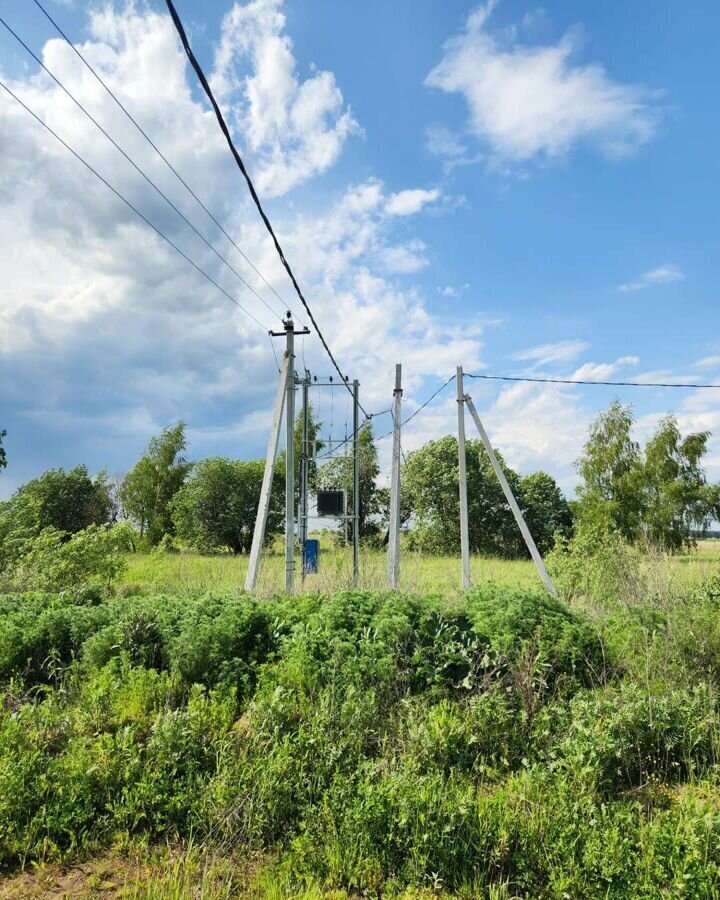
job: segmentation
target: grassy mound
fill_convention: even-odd
[[[201,840],[273,855],[272,882],[290,894],[315,890],[390,895],[412,889],[473,895],[506,890],[508,896],[593,897],[711,896],[720,890],[720,817],[715,776],[719,732],[716,690],[696,663],[672,667],[672,684],[662,685],[661,671],[642,684],[627,661],[605,641],[604,628],[538,592],[492,587],[470,592],[458,601],[360,591],[263,601],[246,596],[166,596],[10,595],[0,598],[0,860],[8,869],[30,859],[59,859],[83,850],[115,846],[131,837]],[[657,628],[657,617],[634,617],[628,660]],[[717,606],[716,592],[708,588],[697,603]]]

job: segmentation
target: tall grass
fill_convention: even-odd
[[[243,591],[248,562],[247,557],[226,555],[208,556],[184,552],[168,554],[128,554],[128,567],[121,583],[126,589],[150,590],[188,594],[210,591],[221,591],[237,595]],[[401,590],[405,592],[456,597],[461,594],[459,561],[450,557],[431,556],[409,551],[402,554],[401,575]],[[347,549],[324,546],[321,551],[319,572],[302,579],[298,564],[296,571],[296,588],[298,592],[328,593],[353,587],[352,554]],[[538,581],[532,561],[526,560],[507,560],[472,557],[471,568],[474,583],[492,582],[500,584],[533,587]],[[285,558],[277,551],[269,551],[264,554],[255,594],[264,597],[274,596],[284,591]],[[386,555],[379,551],[362,549],[360,560],[360,589],[383,590],[386,586]]]
[[[217,555],[209,556],[183,552],[164,554],[128,554],[128,566],[121,583],[124,590],[159,591],[176,594],[196,594],[214,590],[236,595],[243,593],[248,561],[246,556]],[[697,587],[720,570],[720,541],[701,542],[696,552],[674,555],[643,555],[640,569],[641,577],[635,584],[628,599],[643,603],[654,597],[661,600],[685,593]],[[401,590],[408,593],[431,594],[453,598],[461,595],[459,558],[406,551],[401,556]],[[337,547],[325,539],[321,548],[320,571],[303,579],[298,566],[296,573],[296,588],[298,592],[328,593],[353,587],[351,550]],[[471,556],[472,584],[494,583],[502,585],[533,588],[541,583],[531,560],[510,560]],[[281,552],[274,548],[264,553],[255,594],[262,597],[274,596],[284,591],[285,562]],[[363,549],[360,558],[360,589],[383,590],[386,586],[386,553]]]

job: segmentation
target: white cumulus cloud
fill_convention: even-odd
[[[11,463],[0,484],[1,494],[50,465],[108,464],[112,471],[129,465],[154,431],[181,418],[187,421],[195,452],[247,456],[263,452],[277,372],[266,329],[279,326],[283,306],[192,200],[63,41],[51,40],[41,50],[48,66],[277,312],[272,315],[227,269],[47,77],[34,71],[2,79],[204,270],[260,320],[262,328],[249,319],[103,186],[11,98],[0,100],[3,164],[0,168],[0,268],[0,375],[4,428],[8,429]],[[329,189],[321,185],[302,212],[284,197],[273,204],[273,222],[321,326],[343,369],[361,381],[361,400],[368,410],[387,408],[392,394],[392,365],[402,360],[408,388],[420,392],[425,378],[446,377],[460,358],[469,366],[482,366],[482,324],[442,320],[428,312],[421,291],[406,278],[428,264],[429,248],[408,232],[408,224],[387,208],[415,190],[393,192],[377,177]],[[82,52],[275,288],[297,310],[299,304],[214,121],[192,87],[196,85],[168,18],[139,5],[115,3],[90,13]],[[285,106],[247,105],[246,81],[256,79],[266,61],[249,53],[245,76],[236,69],[238,50],[233,41],[220,55],[224,104],[233,122],[250,115],[259,150],[244,146],[251,171],[262,172],[268,146],[276,142],[278,171],[298,173],[302,152],[277,127],[284,114],[297,116],[303,81]],[[279,55],[289,46],[279,31],[279,4],[258,2],[232,8],[253,34],[235,37],[254,46],[260,35],[274,34]],[[315,371],[327,374],[330,364],[314,335],[297,342],[298,357]],[[322,166],[312,162],[301,177],[318,180]]]
[[[219,98],[233,112],[231,117],[236,133],[247,143],[254,155],[257,186],[265,196],[279,196],[333,165],[337,159],[347,138],[360,130],[331,71],[317,71],[303,80],[298,75],[292,42],[285,32],[285,17],[282,11],[283,0],[251,0],[247,4],[235,3],[223,20],[221,39],[216,53],[211,82]]]
[[[569,30],[557,43],[541,46],[524,44],[520,39],[521,29],[512,28],[493,34],[487,28],[487,22],[496,4],[492,1],[471,13],[461,34],[445,42],[441,60],[426,77],[426,86],[462,95],[468,107],[467,131],[487,146],[493,159],[502,163],[524,163],[536,158],[558,157],[566,154],[581,143],[589,143],[610,158],[631,153],[655,135],[659,119],[657,94],[641,86],[623,83],[612,78],[601,63],[579,63],[577,31]],[[432,147],[442,155],[448,155],[455,164],[463,160],[463,146],[451,131],[435,126],[428,136]]]
[[[720,368],[720,355],[710,355],[699,360],[694,364],[696,368],[708,369],[713,368]]]

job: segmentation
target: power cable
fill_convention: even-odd
[[[520,382],[543,383],[574,385],[597,385],[627,387],[648,387],[694,389],[720,389],[720,384],[679,383],[646,382],[636,381],[632,382],[618,381],[581,380],[531,377],[522,377],[476,374],[464,373],[465,376],[473,379],[496,380],[510,382]]]
[[[61,144],[131,210],[188,262],[204,277],[220,291],[244,313],[267,332],[267,328],[258,319],[196,263],[182,250],[160,229],[155,225],[127,199],[90,164],[77,152],[11,90],[4,82],[0,81],[0,86]]]
[[[179,181],[258,276],[283,305],[283,309],[287,309],[289,305],[240,247],[218,219],[201,199],[126,107],[102,78],[97,71],[70,39],[56,21],[38,0],[34,0],[36,5],[49,21],[64,40],[113,100],[120,109],[145,139]],[[303,320],[298,316],[294,317],[304,326]]]
[[[71,92],[65,86],[1,16],[0,22],[6,29],[69,98],[101,132],[141,176],[193,231],[218,258],[267,309],[274,317],[279,315],[213,245],[185,215],[177,206],[152,180]]]
[[[454,374],[446,381],[432,394],[427,399],[424,403],[409,416],[405,419],[401,421],[401,427],[407,424],[426,408],[445,388],[455,380],[456,375]],[[378,441],[382,440],[393,434],[394,428],[382,436],[374,440]]]
[[[401,427],[407,424],[418,415],[457,377],[454,373],[450,378],[446,381],[424,401],[422,405],[401,422]],[[346,443],[353,440],[357,434],[359,434],[372,418],[388,413],[393,414],[393,409],[389,409],[367,416],[363,422],[359,425],[358,429],[348,436],[345,441],[341,442],[333,449],[322,455],[316,458],[321,459],[330,455],[335,451],[339,449]],[[372,439],[376,442],[386,439],[394,433],[394,428],[381,436]]]
[[[361,433],[363,429],[371,419],[367,418],[359,425],[357,430],[346,436],[344,440],[339,442],[334,442],[328,441],[328,443],[335,443],[337,446],[331,446],[328,451],[315,457],[318,460],[332,456],[344,446],[354,440],[355,436]]]
[[[264,210],[252,181],[241,157],[234,143],[225,120],[204,73],[192,50],[183,26],[172,0],[166,0],[166,4],[187,56],[213,108],[219,125],[225,137],[230,150],[245,180],[255,205],[272,240],[279,257],[308,316],[331,361],[347,390],[352,396],[352,388],[346,381],[313,314],[294,274],[286,258],[270,221]],[[367,416],[365,409],[358,404],[363,413]]]
[[[272,349],[276,364],[278,373],[282,372],[281,371],[281,367],[280,363],[275,347],[272,337],[272,335],[269,336],[270,344]]]

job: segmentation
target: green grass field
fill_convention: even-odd
[[[247,567],[247,556],[205,556],[189,553],[157,555],[147,554],[128,554],[128,567],[123,583],[175,593],[191,593],[214,590],[242,593]],[[402,556],[401,590],[421,593],[435,593],[447,596],[459,594],[459,561],[448,557],[432,557],[408,553]],[[319,573],[307,576],[304,583],[296,575],[297,591],[326,592],[352,587],[352,557],[343,549],[323,548],[321,552]],[[529,586],[536,584],[537,577],[532,561],[505,561],[473,557],[471,567],[474,581],[491,581],[499,583]],[[266,554],[261,567],[257,589],[258,596],[272,596],[284,590],[285,561],[282,553],[276,551]],[[386,554],[376,551],[362,551],[360,587],[371,590],[383,589],[386,584]]]
[[[217,590],[234,594],[242,592],[247,568],[247,556],[206,556],[190,553],[157,554],[128,554],[128,567],[123,579],[125,587],[173,593],[194,593]],[[694,552],[668,557],[657,557],[645,562],[645,571],[664,589],[682,589],[696,585],[720,570],[720,541],[703,541]],[[408,592],[456,597],[460,595],[460,563],[457,557],[430,556],[407,551],[401,555],[401,590]],[[320,572],[315,575],[307,575],[304,585],[297,575],[297,591],[329,593],[352,586],[352,557],[348,550],[335,548],[327,538],[321,540]],[[472,556],[471,561],[472,584],[491,583],[521,587],[536,587],[541,583],[531,560],[501,560]],[[284,590],[284,556],[277,546],[265,554],[261,567],[256,594],[264,597],[276,595]],[[381,551],[362,550],[360,588],[382,591],[386,585],[386,555]]]

